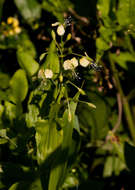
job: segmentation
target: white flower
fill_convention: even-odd
[[[57,29],[57,33],[59,36],[63,36],[65,32],[64,26],[62,25],[63,24],[59,25]]]
[[[38,77],[39,79],[43,79],[44,77],[44,69],[42,69],[44,68],[40,69],[38,73]]]
[[[46,78],[51,79],[53,77],[53,73],[52,70],[48,69],[45,69],[44,73]]]
[[[64,60],[63,68],[64,66],[64,70],[71,70],[75,69],[78,65],[78,61],[75,57],[70,60],[68,58],[65,62]]]
[[[82,57],[80,60],[80,64],[82,67],[86,67],[90,64],[89,60],[85,57]]]
[[[64,70],[72,70],[73,68],[71,60],[67,59],[68,60],[64,61],[63,68],[64,66]]]
[[[72,66],[75,68],[78,66],[78,61],[75,57],[71,59]]]

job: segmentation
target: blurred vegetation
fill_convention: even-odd
[[[135,88],[134,84],[135,78],[135,0],[99,0],[95,1],[89,0],[82,1],[78,0],[0,0],[0,190],[24,190],[56,190],[60,189],[67,190],[87,189],[100,190],[126,190],[133,189],[135,173]],[[85,56],[90,60],[94,68],[90,67],[84,68],[78,65],[77,73],[69,73],[63,70],[60,64],[64,62],[65,58],[70,60],[74,55],[79,61],[80,55]],[[56,36],[55,28],[52,24],[58,22],[64,25],[65,21],[70,15],[73,21],[66,27],[66,31],[63,37]],[[52,79],[45,80],[42,70],[48,68],[54,73]],[[101,68],[99,72],[97,68]]]

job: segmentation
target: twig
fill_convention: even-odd
[[[69,12],[75,16],[73,17],[75,17],[79,20],[80,20],[86,24],[89,24],[89,20],[85,17],[83,17],[79,15],[75,12],[76,11],[71,8],[69,8]]]
[[[111,56],[111,54],[109,54],[109,59],[111,64],[111,68],[113,73],[114,79],[115,77],[116,84],[115,84],[118,91],[121,97],[123,103],[123,107],[124,113],[127,121],[128,127],[133,141],[135,144],[135,127],[134,122],[132,116],[132,115],[128,101],[125,96],[120,82],[117,70],[115,66],[115,64]]]
[[[115,133],[117,129],[118,129],[121,122],[122,116],[122,103],[121,98],[119,93],[117,93],[117,97],[118,107],[118,119],[113,129],[112,130],[113,133]]]

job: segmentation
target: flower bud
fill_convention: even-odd
[[[63,36],[65,32],[64,26],[62,25],[63,24],[59,25],[57,29],[57,33],[59,36]]]

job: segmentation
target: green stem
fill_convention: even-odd
[[[135,143],[135,125],[133,121],[132,115],[128,101],[124,94],[123,90],[121,86],[121,84],[119,78],[117,69],[116,69],[114,61],[112,59],[111,54],[109,54],[110,61],[113,74],[116,84],[116,87],[120,94],[123,104],[124,113],[127,121],[130,133],[134,143]]]

